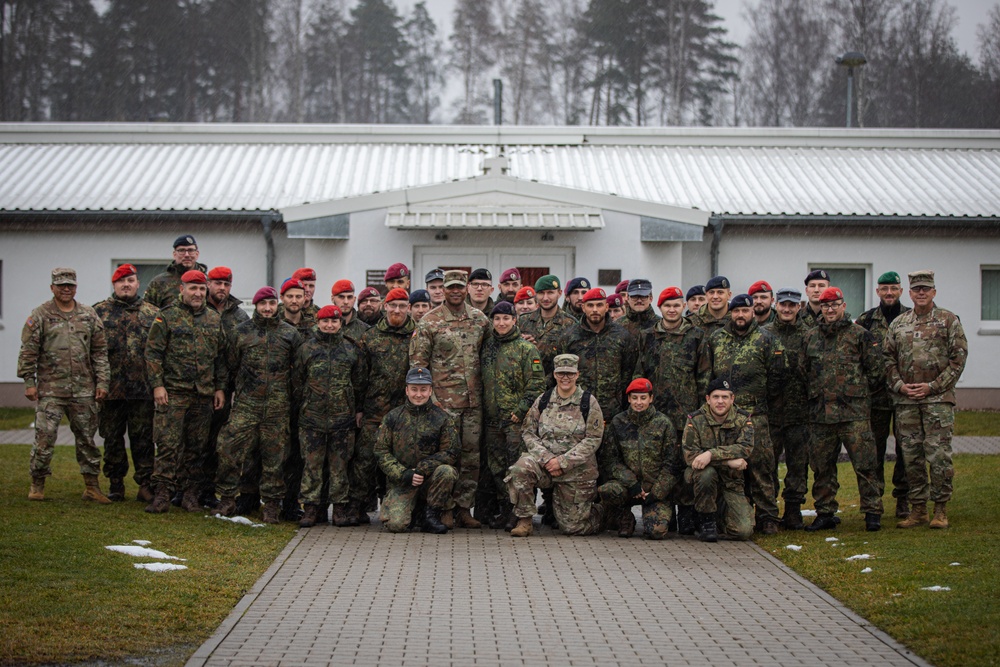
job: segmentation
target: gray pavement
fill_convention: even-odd
[[[611,533],[595,537],[565,537],[537,527],[535,536],[516,540],[500,530],[458,530],[444,536],[387,533],[376,526],[346,529],[320,527],[299,531],[270,568],[214,634],[189,660],[188,667],[235,665],[665,665],[926,665],[919,658],[751,543],[704,544],[686,537],[662,542],[618,538]]]

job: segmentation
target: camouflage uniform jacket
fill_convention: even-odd
[[[579,312],[575,310],[567,297],[564,301],[562,308],[562,312],[573,319],[575,323],[580,322],[583,317],[582,310]]]
[[[495,301],[492,296],[488,297],[484,308],[480,309],[474,306],[471,301],[471,297],[467,296],[466,301],[467,304],[483,313],[489,318],[491,312],[495,305]]]
[[[771,395],[768,417],[769,425],[779,427],[789,425],[804,424],[809,422],[805,372],[799,352],[802,347],[805,336],[812,329],[802,321],[800,316],[792,323],[786,323],[778,319],[762,328],[775,335],[782,343],[786,351],[786,375],[779,391]]]
[[[159,310],[139,297],[127,301],[114,295],[94,305],[94,310],[104,323],[111,377],[107,400],[152,400],[152,392],[147,379],[147,372],[144,356],[149,329]]]
[[[644,491],[655,497],[651,500],[665,500],[675,482],[673,475],[679,472],[674,470],[680,459],[680,451],[676,428],[667,416],[651,406],[642,412],[637,413],[630,408],[614,417],[605,431],[603,443],[601,447],[602,469],[610,473],[610,477],[623,483],[631,498]]]
[[[407,400],[405,404],[392,409],[384,418],[378,431],[374,452],[381,469],[392,484],[409,484],[414,473],[423,475],[426,479],[441,465],[456,466],[459,449],[459,435],[454,420],[444,410],[430,402],[418,407]]]
[[[541,465],[554,458],[558,460],[564,474],[557,479],[565,482],[597,480],[598,474],[596,452],[603,438],[604,420],[600,405],[595,397],[591,395],[588,419],[585,423],[580,406],[584,391],[579,385],[569,398],[560,397],[557,390],[553,390],[548,404],[543,412],[539,412],[539,399],[536,399],[526,416],[522,430],[522,436],[527,453]]]
[[[811,309],[808,301],[801,309],[797,319],[801,321],[810,328],[815,327],[823,320],[822,311],[814,313]]]
[[[275,317],[283,322],[287,323],[298,331],[302,339],[305,340],[313,335],[317,322],[314,317],[305,312],[305,309],[302,310],[302,317],[297,325],[284,318],[283,308],[279,305],[279,309]]]
[[[209,301],[208,306],[220,314],[223,329],[228,336],[232,333],[236,326],[249,320],[250,316],[241,307],[243,302],[234,296],[230,295],[221,310]]]
[[[361,341],[365,333],[372,327],[362,321],[355,310],[352,315],[350,321],[343,324],[341,331],[344,335],[351,338],[357,342]]]
[[[418,324],[410,345],[410,367],[427,367],[431,372],[434,396],[437,403],[448,409],[478,408],[482,403],[482,377],[479,353],[484,339],[489,330],[489,321],[483,313],[467,304],[463,304],[463,310],[456,315],[444,304],[427,313]]]
[[[207,274],[208,269],[206,265],[199,263],[192,269],[187,269],[173,261],[167,267],[165,271],[159,274],[152,279],[147,287],[143,296],[145,301],[162,310],[168,306],[176,304],[179,300],[179,293],[182,275],[189,270],[197,270]]]
[[[878,342],[871,333],[845,317],[833,323],[823,322],[806,334],[801,351],[801,365],[805,373],[810,411],[810,422],[827,424],[870,419],[870,393],[884,381],[884,363]]]
[[[899,316],[894,320],[886,337],[884,352],[888,363],[887,380],[893,399],[897,404],[932,403],[955,403],[954,388],[966,365],[968,350],[966,337],[960,319],[953,313],[934,305],[928,314],[920,315],[912,310]],[[926,383],[930,385],[931,393],[925,399],[909,399],[899,392],[903,384]]]
[[[885,313],[879,305],[863,313],[857,318],[856,323],[872,333],[884,350],[885,337],[888,333],[891,322],[887,320]],[[871,400],[872,408],[882,410],[893,410],[893,401],[884,382],[873,394]],[[910,308],[897,302],[900,311],[894,315],[893,320],[901,314],[909,311]]]
[[[356,413],[361,411],[367,376],[364,355],[359,344],[341,332],[333,334],[316,331],[312,337],[302,343],[295,356],[292,384],[299,425],[315,430],[326,431],[342,429],[353,426]]]
[[[215,390],[226,390],[228,377],[225,338],[219,313],[207,307],[195,311],[181,301],[161,310],[150,327],[145,353],[148,379],[152,388],[164,387],[168,391],[188,395],[211,396]]]
[[[696,457],[706,451],[712,451],[712,465],[725,461],[742,458],[749,461],[754,441],[754,429],[750,414],[734,405],[721,423],[715,420],[709,406],[706,402],[699,410],[688,416],[683,435],[683,451],[684,459],[689,466]]]
[[[409,316],[401,327],[391,327],[384,318],[364,333],[360,342],[368,375],[362,408],[366,419],[380,421],[392,409],[406,403],[405,380],[408,368],[410,340],[416,328],[416,322]]]
[[[33,310],[22,330],[22,341],[16,375],[24,380],[26,388],[37,388],[39,398],[50,397],[71,398],[93,397],[97,389],[109,390],[110,372],[104,326],[100,318],[93,308],[76,302],[74,310],[68,313],[61,312],[53,299]]]
[[[580,359],[578,384],[587,389],[598,399],[604,414],[614,416],[625,409],[625,391],[632,377],[637,357],[637,342],[627,330],[606,315],[604,327],[597,333],[584,321],[564,331],[560,339],[559,352],[578,355]]]
[[[521,422],[535,400],[547,387],[539,354],[535,346],[523,339],[518,327],[514,326],[506,335],[500,336],[493,330],[482,345],[481,356],[483,387],[484,420],[489,423],[508,423],[513,412]]]
[[[736,333],[732,320],[709,337],[708,345],[712,366],[712,377],[727,377],[733,385],[736,397],[736,405],[755,415],[767,415],[769,403],[781,389],[786,367],[784,346],[774,334],[759,327],[755,320],[751,319],[747,332],[742,335]]]
[[[644,332],[639,340],[639,352],[632,378],[644,377],[650,381],[654,388],[654,404],[660,412],[664,413],[678,429],[685,423],[687,416],[703,402],[711,375],[711,363],[707,348],[707,337],[703,330],[693,326],[688,318],[682,318],[681,324],[674,330],[666,330],[661,319],[652,329]]]
[[[302,311],[304,315],[309,317],[315,320],[318,313],[320,309],[320,307],[314,303],[311,302],[303,306]]]
[[[643,332],[653,329],[661,318],[654,310],[652,306],[643,311],[639,312],[629,309],[628,313],[617,322],[621,325],[638,341]]]
[[[758,324],[762,327],[765,327],[774,323],[777,319],[777,312],[773,307],[769,309],[768,317],[762,325],[758,320]]]
[[[553,360],[559,350],[558,346],[560,337],[564,329],[576,325],[578,321],[558,307],[554,316],[547,320],[542,317],[541,309],[520,316],[516,322],[523,335],[531,335],[534,339],[534,344],[540,353],[547,384],[553,387]]]
[[[275,317],[264,318],[255,312],[249,321],[242,323],[236,327],[228,344],[228,365],[231,370],[234,389],[234,407],[242,403],[252,405],[267,403],[290,406],[290,381],[291,369],[295,354],[301,342],[301,337],[293,327]]]
[[[708,304],[704,304],[697,312],[690,315],[689,317],[693,325],[705,331],[706,338],[710,337],[714,332],[726,326],[731,321],[731,315],[727,306],[727,311],[721,318],[717,318],[709,312]]]

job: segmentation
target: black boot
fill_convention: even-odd
[[[538,508],[538,512],[542,515],[541,524],[555,528],[557,525],[557,521],[554,513],[553,490],[550,488],[541,490],[543,505]]]
[[[866,531],[871,532],[877,532],[881,530],[880,515],[873,513],[865,513],[865,519]]]
[[[444,534],[448,532],[447,528],[441,521],[441,510],[427,505],[425,512],[422,531],[435,534]]]
[[[677,508],[677,532],[681,535],[694,535],[697,531],[696,513],[693,506],[687,505],[679,505]]]
[[[242,493],[237,497],[236,504],[236,514],[244,516],[260,511],[261,501],[259,494],[253,493],[254,494]]]
[[[785,513],[781,520],[782,527],[788,530],[800,530],[804,528],[804,524],[801,512],[801,505],[798,503],[786,502],[785,509]]]
[[[814,532],[827,529],[831,530],[836,528],[839,522],[831,515],[819,514],[811,525],[808,526],[804,529],[809,532]]]
[[[716,518],[713,512],[708,514],[700,514],[700,529],[698,535],[699,539],[704,542],[714,543],[718,541],[718,535],[717,531]]]

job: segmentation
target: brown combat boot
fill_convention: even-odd
[[[215,513],[225,517],[232,517],[236,512],[236,498],[229,496],[223,496],[220,501],[218,506]]]
[[[151,488],[147,485],[141,485],[139,488],[136,496],[136,500],[140,502],[144,502],[148,503],[152,502],[154,498],[154,494]]]
[[[100,489],[98,476],[93,474],[84,474],[85,486],[85,490],[82,497],[83,501],[93,501],[102,504],[110,504],[113,502],[105,496]]]
[[[319,510],[318,506],[314,504],[306,504],[304,507],[303,515],[299,522],[299,526],[303,528],[307,528],[315,526],[317,521]]]
[[[459,527],[473,529],[481,528],[482,523],[473,517],[469,509],[460,507],[455,509],[455,522]]]
[[[269,500],[265,502],[261,511],[263,524],[279,524],[280,505],[279,501],[273,500]]]
[[[28,497],[29,500],[39,501],[44,500],[44,495],[45,477],[33,477]]]
[[[896,527],[906,529],[928,524],[928,517],[926,503],[920,503],[914,502],[908,517],[898,522]]]
[[[184,510],[190,512],[196,512],[203,511],[198,497],[198,488],[192,487],[186,490],[182,496],[181,507]]]
[[[149,505],[145,508],[145,512],[150,513],[168,513],[170,506],[170,499],[171,495],[169,490],[164,486],[158,487],[152,500]]]
[[[929,522],[929,528],[934,529],[945,529],[949,527],[949,523],[946,513],[946,502],[936,502],[935,506],[933,519]]]
[[[896,518],[904,519],[910,515],[910,507],[906,497],[897,498],[895,513]]]
[[[519,517],[516,525],[510,532],[511,537],[526,537],[532,535],[532,520],[529,516],[528,518]]]
[[[124,480],[121,478],[110,478],[108,498],[114,502],[121,502],[125,500],[125,493]]]
[[[333,506],[331,518],[333,525],[340,527],[348,527],[352,525],[352,518],[348,511],[346,504],[334,504]]]
[[[449,531],[455,528],[454,510],[443,510],[441,514],[440,521]]]
[[[618,537],[628,538],[633,535],[636,527],[636,519],[630,507],[621,509],[621,512],[618,523]]]

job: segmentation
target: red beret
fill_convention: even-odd
[[[302,281],[316,281],[317,279],[316,273],[314,269],[306,267],[298,268],[292,275],[292,278]]]
[[[529,286],[523,286],[517,293],[514,299],[515,304],[528,299],[535,298],[536,296],[535,290]]]
[[[204,273],[198,270],[191,270],[184,273],[181,278],[182,283],[187,283],[206,284],[206,277]]]
[[[369,286],[363,289],[358,295],[358,301],[362,301],[368,298],[375,297],[381,299],[381,295],[377,289]]]
[[[618,293],[607,296],[606,302],[610,308],[623,308],[624,302],[622,295]]]
[[[123,278],[133,275],[137,275],[137,270],[135,266],[131,264],[121,264],[115,271],[112,276],[111,280],[113,283]]]
[[[509,268],[502,273],[500,279],[500,283],[511,281],[520,281],[521,279],[518,269],[514,268]]]
[[[646,393],[653,393],[653,388],[652,384],[648,379],[642,378],[638,378],[633,380],[628,386],[626,392],[627,395],[633,392]]]
[[[384,275],[384,281],[405,277],[409,275],[409,269],[402,263],[395,263],[389,267]]]
[[[628,287],[629,281],[628,279],[620,281],[615,289],[615,292],[618,293],[626,292]]]
[[[825,289],[821,294],[819,301],[822,303],[831,302],[844,299],[843,294],[839,288],[832,286]]]
[[[391,301],[404,300],[408,302],[409,296],[406,290],[401,288],[392,288],[387,294],[384,300],[387,303]]]
[[[749,288],[747,294],[752,296],[756,293],[761,292],[773,292],[772,287],[765,281],[761,280],[752,284]]]
[[[207,276],[209,280],[232,281],[233,274],[230,268],[223,266],[213,267],[209,272]]]
[[[582,302],[586,302],[598,300],[606,301],[607,297],[606,293],[603,289],[599,288],[592,288],[586,292],[582,298]]]
[[[345,292],[354,292],[355,288],[352,282],[346,279],[342,279],[335,282],[331,291],[331,296],[335,296]]]
[[[317,320],[328,319],[339,319],[343,316],[341,311],[336,305],[328,305],[318,310],[316,317]]]
[[[664,302],[669,300],[684,299],[684,295],[680,288],[675,286],[670,286],[661,291],[657,301],[657,307],[660,307]]]
[[[280,293],[282,296],[290,289],[298,289],[305,290],[303,283],[298,279],[293,277],[285,280],[282,284],[280,289]]]
[[[256,305],[260,301],[269,299],[278,300],[278,295],[275,289],[269,286],[265,286],[260,288],[255,294],[252,300],[252,304]]]

